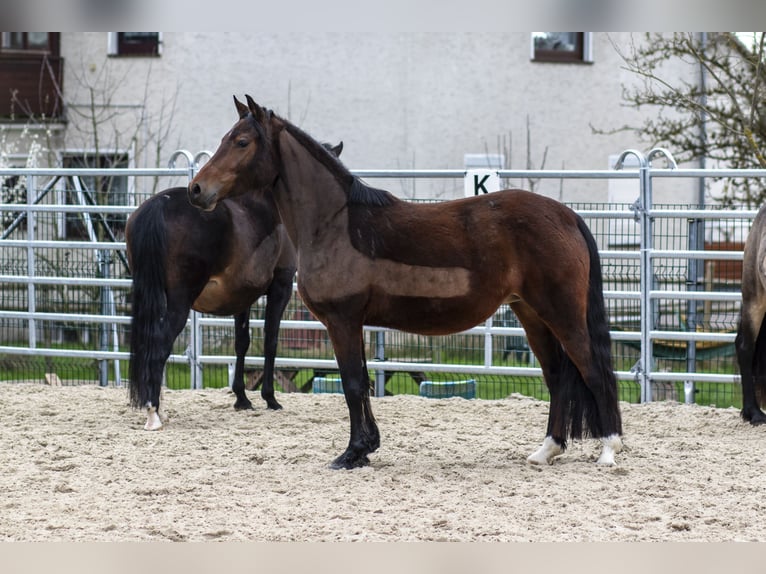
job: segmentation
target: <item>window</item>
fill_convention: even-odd
[[[532,60],[542,62],[592,62],[591,33],[577,32],[532,32]]]
[[[65,192],[65,203],[71,205],[128,205],[128,176],[93,175],[92,176],[78,176],[79,181],[67,181]],[[125,168],[129,167],[128,155],[119,153],[95,155],[91,153],[63,155],[63,168],[92,169]],[[127,215],[111,213],[90,213],[90,221],[94,231],[98,234],[103,231],[108,239],[109,231],[117,237],[123,236]],[[87,219],[77,212],[67,212],[64,226],[66,239],[88,239],[89,234]]]
[[[152,57],[159,56],[161,52],[161,37],[159,32],[110,32],[109,39],[108,53],[112,56],[145,57]]]
[[[50,53],[48,54],[58,55],[59,47],[59,33],[41,32],[3,32],[0,45],[3,53],[11,52]]]
[[[52,119],[58,118],[63,114],[62,87],[64,61],[60,56],[60,33],[46,32],[1,32],[0,37],[0,93],[0,118],[24,120],[30,117]]]

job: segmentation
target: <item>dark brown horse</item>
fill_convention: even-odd
[[[130,340],[130,396],[133,407],[147,409],[146,430],[155,430],[164,426],[159,411],[163,370],[175,339],[186,324],[190,309],[218,315],[234,315],[236,364],[232,388],[236,396],[235,409],[251,409],[252,404],[245,394],[244,358],[250,344],[249,319],[251,305],[262,295],[267,295],[264,331],[264,375],[261,394],[270,409],[282,408],[274,397],[273,371],[278,329],[282,314],[292,294],[292,283],[296,267],[294,250],[271,203],[271,196],[242,195],[247,201],[232,200],[222,201],[213,212],[201,212],[189,204],[185,188],[172,188],[155,195],[141,205],[129,218],[126,230],[126,240],[132,277],[131,335]]]
[[[167,189],[145,201],[128,219],[126,230],[126,244],[132,275],[131,337],[130,342],[130,396],[133,407],[147,409],[146,430],[157,430],[164,425],[159,411],[163,370],[176,338],[186,323],[190,309],[216,315],[234,315],[236,360],[232,388],[236,396],[235,409],[252,409],[252,404],[245,393],[244,360],[250,345],[249,317],[252,304],[263,295],[267,296],[264,324],[264,365],[261,394],[269,409],[282,409],[274,395],[273,378],[280,320],[291,295],[296,266],[294,249],[279,219],[272,194],[259,191],[221,202],[215,210],[203,213],[189,203],[186,188]],[[342,152],[342,142],[334,147],[322,144],[336,156]]]
[[[742,284],[742,297],[741,312],[735,346],[740,370],[743,399],[742,418],[754,425],[766,424],[766,416],[760,407],[766,405],[766,307],[766,205],[759,210],[753,223],[744,248]]]
[[[599,463],[614,464],[614,455],[621,450],[621,420],[602,290],[601,268],[595,241],[582,219],[570,209],[553,200],[518,189],[434,204],[412,204],[362,183],[316,141],[290,123],[258,105],[248,95],[247,106],[234,99],[241,118],[223,138],[217,152],[189,184],[190,201],[202,209],[211,210],[225,197],[245,195],[256,186],[271,186],[280,215],[298,252],[298,286],[304,302],[327,328],[334,347],[350,417],[349,447],[331,465],[336,468],[351,468],[368,464],[368,454],[378,449],[380,440],[369,397],[369,380],[362,335],[363,324],[381,326],[427,335],[441,335],[468,329],[490,317],[503,302],[509,302],[527,332],[531,348],[539,359],[551,397],[547,434],[542,446],[527,459],[533,464],[549,463],[565,449],[567,437],[578,438],[587,433],[604,441]]]

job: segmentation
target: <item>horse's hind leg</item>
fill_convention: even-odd
[[[158,319],[160,326],[154,337],[144,343],[151,349],[151,357],[148,362],[149,375],[147,384],[149,398],[145,405],[147,416],[147,420],[144,426],[145,430],[160,430],[168,420],[163,410],[161,410],[162,380],[166,362],[172,350],[173,343],[185,324],[188,316],[189,307],[175,309],[168,308],[166,317]]]
[[[296,271],[292,268],[276,268],[274,273],[273,279],[267,290],[267,299],[264,326],[264,366],[263,383],[261,389],[261,396],[266,402],[269,409],[283,409],[274,394],[274,367],[278,344],[278,334],[282,316],[291,298],[293,290],[293,278]]]
[[[760,409],[756,391],[756,378],[762,368],[758,356],[758,352],[766,341],[766,327],[762,318],[760,325],[754,325],[751,317],[745,308],[747,303],[744,303],[735,343],[737,358],[740,368],[743,403],[741,414],[742,418],[754,425],[766,424],[766,414]]]
[[[602,440],[602,451],[596,463],[610,466],[615,464],[615,454],[622,451],[622,435],[621,418],[617,396],[616,380],[611,369],[611,360],[607,361],[605,357],[598,358],[599,353],[606,353],[611,351],[602,349],[593,349],[594,343],[584,330],[579,336],[575,334],[576,330],[569,331],[565,330],[567,334],[561,338],[564,349],[577,371],[572,372],[568,385],[572,394],[573,409],[572,424],[580,424],[584,418],[591,435]]]
[[[550,403],[546,435],[542,445],[526,459],[528,463],[541,465],[546,464],[552,464],[554,458],[564,452],[566,445],[568,406],[562,391],[560,376],[560,371],[563,354],[559,343],[548,328],[528,305],[521,303],[515,303],[511,305],[525,330],[529,345],[542,367],[544,379],[550,395]]]
[[[244,374],[244,367],[245,357],[251,342],[249,323],[250,308],[248,307],[245,311],[238,313],[234,316],[235,328],[235,351],[236,355],[235,370],[232,385],[232,390],[236,396],[236,400],[234,406],[235,410],[243,410],[252,409],[252,403],[248,398],[245,391]]]

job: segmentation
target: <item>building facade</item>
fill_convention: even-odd
[[[486,156],[491,165],[512,169],[607,169],[615,156],[627,148],[644,150],[652,146],[630,131],[614,131],[622,126],[639,124],[639,111],[623,105],[622,88],[637,79],[622,69],[618,47],[627,48],[633,39],[629,33],[321,33],[296,35],[288,33],[61,33],[3,33],[0,71],[0,128],[4,134],[6,163],[25,164],[32,138],[38,142],[39,161],[69,165],[152,167],[165,164],[174,149],[213,150],[237,117],[231,98],[247,94],[324,142],[344,141],[343,161],[350,169],[457,169]],[[604,202],[626,195],[613,182],[584,180],[514,180],[508,185],[529,188],[567,202]],[[462,181],[396,180],[376,183],[405,198],[450,199],[463,195]],[[670,202],[694,201],[695,185],[675,182],[666,192]],[[679,63],[677,73],[693,76],[697,70]]]

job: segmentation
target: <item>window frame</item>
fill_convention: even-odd
[[[129,44],[123,43],[123,35],[126,32],[109,32],[107,40],[107,52],[110,57],[129,58],[145,57],[150,58],[160,57],[162,55],[163,37],[162,32],[150,32],[146,34],[156,34],[154,41],[147,41],[140,43],[135,47],[128,48]]]
[[[29,48],[28,36],[29,32],[20,32],[23,36],[22,47],[12,47],[10,44],[10,35],[13,32],[2,32],[0,35],[0,55],[11,55],[15,57],[27,55],[30,56],[41,57],[45,55],[56,57],[60,56],[60,32],[47,32],[48,38],[48,44],[46,48]]]
[[[590,32],[573,32],[576,36],[575,51],[565,50],[548,50],[535,48],[535,33],[530,34],[530,57],[533,62],[552,63],[593,63],[593,34]]]

